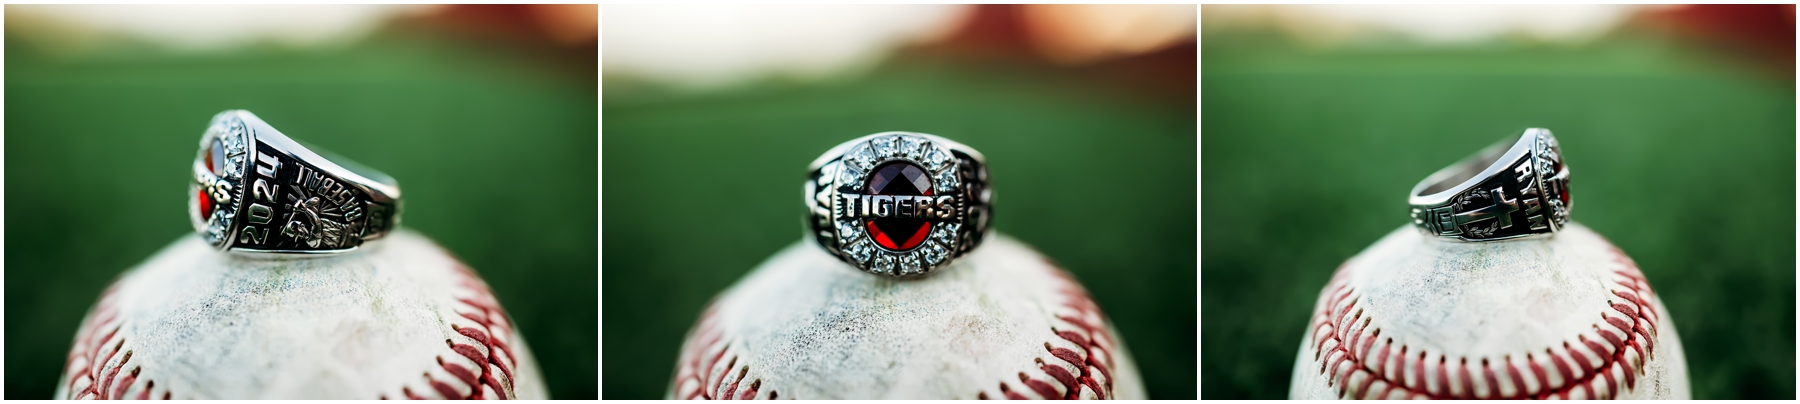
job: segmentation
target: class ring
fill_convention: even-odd
[[[194,228],[209,245],[221,251],[263,254],[326,254],[353,251],[366,242],[384,237],[398,225],[401,204],[399,187],[391,177],[320,149],[307,147],[281,133],[247,110],[230,110],[215,115],[201,140],[194,164],[190,194],[190,215]]]
[[[984,156],[970,147],[938,136],[909,132],[883,132],[850,140],[827,151],[809,166],[804,201],[809,213],[810,238],[819,247],[861,271],[888,277],[915,277],[933,273],[978,247],[989,231],[992,198]]]
[[[1409,198],[1413,225],[1426,234],[1452,240],[1474,242],[1503,240],[1539,236],[1550,237],[1567,225],[1572,204],[1568,188],[1569,171],[1555,137],[1548,129],[1530,128],[1515,140],[1507,139],[1429,176],[1414,187]]]

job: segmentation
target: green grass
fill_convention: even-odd
[[[597,96],[592,62],[572,66],[546,49],[466,40],[441,34],[389,32],[345,49],[309,51],[262,47],[224,53],[176,54],[130,43],[100,54],[73,57],[47,52],[9,31],[5,51],[6,396],[13,398],[50,398],[82,316],[116,275],[141,262],[156,250],[193,232],[186,213],[188,170],[211,115],[227,109],[249,109],[289,135],[383,170],[400,181],[406,198],[404,226],[418,230],[461,257],[488,282],[536,354],[553,398],[596,398],[596,269]]]
[[[830,147],[854,137],[894,129],[946,136],[982,151],[990,163],[996,196],[995,227],[1041,250],[1076,275],[1114,322],[1142,370],[1152,398],[1194,398],[1194,280],[1195,118],[1191,91],[1171,99],[1147,97],[1079,72],[1034,65],[979,63],[913,55],[858,78],[823,84],[762,83],[734,89],[680,95],[618,90],[632,82],[608,76],[603,113],[604,225],[603,364],[608,399],[660,398],[673,377],[680,344],[705,303],[765,259],[802,236],[801,186],[806,165]]]
[[[1320,289],[1338,264],[1407,221],[1403,196],[1425,175],[1530,126],[1553,129],[1572,169],[1573,218],[1606,236],[1635,259],[1663,299],[1682,337],[1694,399],[1794,399],[1795,94],[1792,79],[1754,75],[1727,56],[1660,39],[1619,36],[1578,48],[1499,44],[1465,49],[1364,48],[1334,51],[1307,50],[1259,35],[1207,35],[1202,51],[1202,390],[1206,399],[1285,398],[1296,351]]]

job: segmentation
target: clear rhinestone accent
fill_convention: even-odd
[[[245,146],[242,132],[237,130],[230,130],[226,131],[222,131],[219,135],[222,142],[226,147],[225,151],[227,155],[240,155],[245,153]]]
[[[846,166],[841,168],[838,172],[836,184],[840,189],[852,189],[860,187],[863,177],[863,173],[855,168]]]
[[[932,235],[932,239],[946,246],[953,246],[956,237],[956,233],[960,224],[952,223],[944,223],[933,227],[937,227]]]
[[[901,137],[898,142],[899,146],[898,154],[910,159],[917,160],[921,157],[921,152],[922,140],[910,137]]]
[[[858,239],[861,234],[862,226],[854,220],[840,220],[837,224],[837,228],[840,244],[847,243]]]
[[[846,250],[853,259],[858,263],[867,263],[873,252],[873,248],[867,241],[859,241]]]
[[[925,261],[930,265],[937,265],[943,261],[948,255],[948,251],[943,247],[937,243],[933,242],[928,242],[925,248],[922,250]]]
[[[887,254],[878,254],[874,257],[874,261],[870,268],[870,271],[879,274],[890,274],[894,273],[894,268],[896,264],[896,261],[894,256]]]
[[[916,251],[905,255],[900,260],[900,275],[913,275],[922,273],[923,269],[920,264],[920,259],[919,255]]]
[[[224,170],[224,177],[234,181],[239,179],[242,173],[242,169],[244,158],[244,154],[239,154],[233,157],[228,157],[223,164],[225,165]]]
[[[942,168],[949,159],[949,155],[947,151],[941,147],[934,145],[928,145],[927,150],[922,160],[926,163],[928,170],[936,171]]]
[[[873,148],[878,158],[886,158],[893,157],[896,152],[894,141],[898,139],[894,137],[883,137],[869,141],[873,144]]]
[[[952,194],[960,185],[956,173],[958,171],[952,168],[940,172],[935,176],[934,183],[935,190],[937,194]]]
[[[875,154],[871,148],[870,143],[866,142],[856,146],[849,154],[848,161],[857,168],[864,170],[871,169],[876,158]]]
[[[214,210],[212,217],[208,219],[207,234],[209,237],[209,241],[223,240],[225,238],[226,228],[232,220],[234,216],[233,212],[225,209]]]

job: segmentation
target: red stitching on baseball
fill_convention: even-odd
[[[486,284],[469,268],[457,264],[453,272],[457,277],[455,285],[463,291],[475,295],[471,297],[457,297],[457,301],[472,308],[474,312],[458,310],[456,314],[477,324],[479,328],[450,324],[451,330],[476,342],[482,346],[458,343],[447,339],[446,344],[451,351],[469,360],[479,368],[480,375],[476,376],[473,370],[438,357],[437,361],[440,368],[454,377],[448,382],[458,382],[467,387],[469,392],[465,394],[454,385],[425,373],[426,383],[445,398],[486,399],[490,390],[496,399],[516,399],[514,369],[518,362],[506,340],[515,335],[507,318]],[[417,396],[404,386],[403,391],[409,398]],[[502,334],[509,338],[499,338]]]
[[[1044,358],[1037,358],[1033,364],[1048,377],[1048,381],[1037,379],[1025,372],[1018,372],[1020,383],[1042,397],[1054,399],[1078,399],[1084,388],[1100,400],[1113,397],[1112,356],[1112,337],[1103,325],[1105,320],[1098,307],[1081,287],[1065,272],[1059,269],[1051,269],[1052,274],[1063,283],[1057,290],[1064,298],[1061,307],[1072,311],[1074,315],[1057,315],[1056,318],[1070,325],[1075,329],[1050,329],[1055,336],[1081,348],[1080,350],[1058,347],[1048,342],[1044,343],[1045,353],[1078,369],[1078,374],[1059,364],[1048,363]],[[734,354],[727,361],[722,371],[713,369],[732,350],[718,326],[716,297],[701,315],[695,330],[686,340],[676,373],[674,395],[682,399],[754,399],[760,388],[760,379],[753,380],[746,391],[738,392],[737,388],[747,375],[748,365],[738,368],[738,356]],[[1004,399],[1030,399],[1002,381],[997,384]],[[977,392],[977,399],[991,399],[987,392]],[[731,377],[731,369],[740,369],[736,378]],[[767,399],[775,399],[777,395],[772,389]]]
[[[726,352],[728,346],[719,347],[715,354],[709,349],[722,340],[722,331],[717,328],[717,317],[718,307],[715,301],[707,303],[707,309],[702,313],[697,330],[686,340],[676,377],[676,394],[683,399],[712,399],[711,392],[708,388],[711,368]],[[690,381],[694,387],[694,391],[682,393]]]
[[[1023,395],[1014,392],[1004,383],[1000,383],[1000,390],[1007,400],[1029,400],[1029,398]]]
[[[1048,342],[1044,344],[1045,351],[1053,357],[1076,367],[1080,373],[1071,372],[1063,366],[1047,363],[1041,358],[1036,359],[1037,368],[1048,376],[1049,380],[1034,379],[1024,372],[1019,372],[1020,382],[1042,397],[1052,399],[1078,399],[1084,387],[1099,399],[1106,399],[1113,396],[1112,359],[1112,338],[1103,325],[1104,319],[1097,305],[1070,275],[1046,259],[1056,280],[1062,281],[1057,291],[1064,297],[1063,308],[1073,311],[1074,315],[1056,315],[1058,319],[1080,330],[1059,329],[1053,326],[1051,332],[1061,339],[1082,348],[1082,352],[1056,347]],[[1004,382],[1000,382],[1002,393],[1009,399],[1024,399],[1028,397],[1013,392]],[[986,399],[985,392],[978,394],[978,398]],[[1100,323],[1092,322],[1089,318],[1097,319]],[[1057,384],[1063,387],[1059,392],[1056,388]],[[1096,375],[1105,381],[1095,380]]]
[[[1619,393],[1619,381],[1612,371],[1618,369],[1626,389],[1636,389],[1636,378],[1643,374],[1646,360],[1653,359],[1658,314],[1652,302],[1654,294],[1636,264],[1615,247],[1608,245],[1614,260],[1624,268],[1611,271],[1624,279],[1613,282],[1624,289],[1611,292],[1625,302],[1612,301],[1607,305],[1629,320],[1602,312],[1602,322],[1591,325],[1604,344],[1581,334],[1576,335],[1576,343],[1590,352],[1584,353],[1565,340],[1560,356],[1551,348],[1545,348],[1546,358],[1560,377],[1560,382],[1553,386],[1547,372],[1531,352],[1525,352],[1525,359],[1537,386],[1526,386],[1525,378],[1508,355],[1503,356],[1506,374],[1515,391],[1508,393],[1501,391],[1500,379],[1488,358],[1480,358],[1477,372],[1485,384],[1478,395],[1467,357],[1462,357],[1452,365],[1444,355],[1437,355],[1439,365],[1429,385],[1419,377],[1426,374],[1425,363],[1428,355],[1422,349],[1409,369],[1406,362],[1414,360],[1404,345],[1400,347],[1397,366],[1389,366],[1388,359],[1393,339],[1380,346],[1372,362],[1367,357],[1381,331],[1378,327],[1371,331],[1373,316],[1367,317],[1347,279],[1348,262],[1338,268],[1321,297],[1311,329],[1314,338],[1308,345],[1315,350],[1314,360],[1320,364],[1319,373],[1326,376],[1327,385],[1336,387],[1339,398],[1387,398],[1397,390],[1406,398],[1453,399],[1493,398],[1568,398],[1571,391],[1578,388],[1589,398],[1597,398],[1594,384],[1605,381],[1605,398],[1616,398]],[[1379,392],[1370,397],[1370,389],[1377,381],[1383,385]],[[1456,389],[1452,389],[1452,378],[1449,368],[1455,368]],[[1603,328],[1600,323],[1615,328],[1617,332]]]
[[[74,345],[65,361],[65,382],[68,387],[68,399],[112,399],[123,398],[129,390],[141,377],[142,366],[135,366],[128,372],[120,373],[129,364],[134,352],[125,346],[125,337],[118,335],[123,326],[117,319],[118,313],[116,305],[118,285],[117,280],[103,291],[99,301],[90,313],[88,320],[79,328]],[[142,378],[147,387],[136,396],[141,399],[147,399],[155,384],[150,378]],[[121,358],[118,364],[109,364],[115,356]],[[83,387],[77,388],[83,381],[87,382]],[[169,399],[166,391],[163,399]]]
[[[481,329],[451,325],[454,331],[486,346],[489,354],[483,355],[477,347],[447,341],[451,350],[484,368],[479,378],[468,368],[437,358],[438,365],[471,390],[465,397],[454,386],[425,374],[427,384],[445,397],[486,398],[485,385],[500,399],[514,399],[512,369],[517,362],[511,348],[502,340],[493,336],[498,332],[508,336],[513,335],[510,325],[486,285],[468,268],[458,265],[454,273],[459,276],[456,284],[477,297],[457,299],[478,312],[458,312],[459,315],[480,325]],[[88,321],[79,330],[74,347],[65,362],[70,399],[90,398],[103,399],[120,399],[138,379],[143,368],[139,365],[123,376],[119,372],[130,362],[133,352],[126,349],[118,365],[107,365],[124,348],[125,338],[121,336],[115,344],[108,345],[123,327],[117,323],[116,293],[119,285],[116,281],[103,292]],[[149,399],[156,383],[145,378],[145,387],[134,399]],[[406,398],[423,399],[409,388],[401,387]],[[489,367],[498,368],[505,380],[498,379]],[[172,391],[164,391],[163,400],[172,398]],[[85,387],[75,389],[83,380],[88,382]],[[101,329],[109,329],[105,334],[97,333]]]

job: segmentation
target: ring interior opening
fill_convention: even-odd
[[[1435,194],[1449,189],[1473,177],[1493,164],[1504,155],[1507,149],[1499,147],[1491,147],[1486,150],[1474,161],[1459,164],[1459,168],[1456,174],[1429,186],[1420,192],[1419,196]]]

